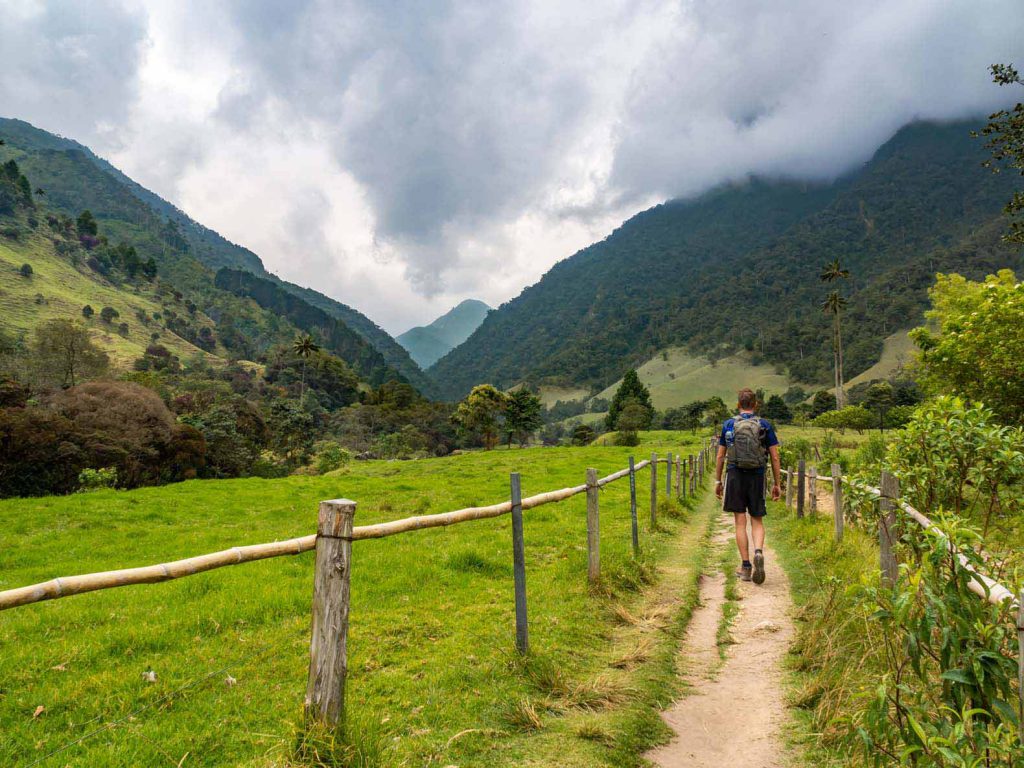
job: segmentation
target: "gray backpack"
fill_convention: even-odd
[[[733,443],[727,450],[729,463],[741,469],[760,469],[766,467],[767,459],[764,443],[765,432],[762,427],[760,418],[755,416],[748,418],[735,417],[733,428]]]

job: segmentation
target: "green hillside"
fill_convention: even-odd
[[[491,308],[482,301],[467,299],[428,325],[415,327],[397,337],[397,341],[406,349],[417,363],[425,369],[432,365],[443,356],[462,343],[478,328]]]
[[[741,352],[713,362],[704,357],[692,355],[683,348],[671,348],[655,356],[637,369],[640,380],[649,388],[654,407],[659,410],[681,406],[696,400],[706,400],[714,396],[721,397],[728,405],[735,401],[737,391],[741,388],[763,389],[766,394],[782,394],[794,383],[786,376],[778,373],[768,364],[752,365],[750,353]],[[621,381],[617,381],[599,394],[598,398],[611,399]]]
[[[90,275],[57,254],[49,240],[33,233],[20,241],[0,239],[0,328],[18,335],[29,335],[40,324],[52,319],[72,318],[88,326],[95,343],[109,354],[115,366],[124,369],[143,354],[154,332],[159,333],[159,343],[183,360],[199,355],[213,360],[217,359],[166,328],[156,318],[177,302],[170,296],[160,296],[155,288],[119,287]],[[120,316],[113,324],[101,321],[99,311],[108,306],[118,311]],[[87,320],[81,315],[84,305],[92,306],[97,315]],[[26,263],[32,267],[32,277],[23,277],[18,270]],[[200,315],[196,320],[211,325],[212,321]],[[124,334],[118,329],[122,322],[128,326]]]
[[[537,283],[490,315],[468,340],[430,370],[452,399],[484,380],[503,387],[522,381],[538,384],[608,386],[629,367],[640,365],[664,348],[679,347],[717,359],[745,351],[788,372],[789,378],[809,384],[830,380],[831,353],[829,319],[819,310],[825,291],[817,277],[822,265],[838,257],[853,275],[842,287],[849,299],[845,324],[846,372],[850,378],[871,367],[882,354],[884,339],[925,308],[927,289],[937,271],[956,271],[976,279],[1001,267],[1021,268],[1022,252],[1002,242],[1002,209],[1015,183],[1007,174],[996,176],[980,167],[987,150],[969,135],[983,120],[944,124],[917,123],[900,130],[865,166],[831,184],[816,185],[755,179],[715,190],[694,200],[670,202],[636,215],[608,237],[556,265]]]
[[[243,269],[273,282],[345,323],[379,352],[388,368],[423,391],[430,391],[430,381],[398,343],[357,310],[310,290],[283,281],[265,270],[259,257],[191,219],[179,209],[135,182],[77,142],[42,131],[23,121],[0,117],[0,163],[13,158],[35,187],[44,190],[40,199],[48,208],[72,217],[88,208],[96,217],[105,236],[131,243],[145,256],[153,256],[159,264],[161,273],[219,323],[223,319],[229,324],[224,335],[232,339],[246,338],[247,342],[230,351],[242,357],[254,357],[271,343],[285,340],[282,335],[266,330],[277,323],[253,306],[243,308],[241,303],[213,289],[213,273],[222,266]]]

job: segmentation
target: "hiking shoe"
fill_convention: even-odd
[[[765,580],[764,557],[762,552],[759,551],[754,554],[752,581],[756,584],[762,584]]]
[[[748,582],[752,581],[752,570],[751,566],[741,566],[738,570],[737,568],[736,574],[740,579],[741,581]],[[762,578],[763,581],[763,575]]]

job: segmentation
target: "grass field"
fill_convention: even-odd
[[[782,394],[792,383],[788,377],[776,373],[771,365],[753,365],[746,353],[725,358],[712,365],[706,358],[693,356],[680,348],[670,348],[652,358],[638,369],[639,378],[650,390],[654,407],[659,410],[680,406],[695,400],[705,400],[717,394],[728,404],[735,402],[736,392],[743,387],[762,389],[768,394]],[[596,397],[611,399],[621,382],[616,382]]]
[[[900,369],[905,368],[912,362],[916,348],[905,329],[895,333],[885,339],[882,355],[878,362],[846,383],[846,389],[862,382],[887,378]]]
[[[587,399],[589,395],[589,390],[581,388],[565,387],[560,387],[545,385],[539,388],[539,396],[544,407],[550,407],[554,405],[559,401],[567,402]]]
[[[113,365],[123,368],[142,355],[154,330],[160,333],[160,343],[184,360],[203,351],[151,320],[146,325],[135,315],[138,310],[149,316],[163,311],[153,292],[140,292],[128,285],[119,288],[94,279],[79,271],[66,259],[56,254],[49,240],[33,234],[23,236],[25,242],[0,240],[0,324],[7,331],[31,333],[39,324],[55,318],[75,320],[89,326],[94,342],[111,356]],[[112,306],[121,315],[111,324],[104,323],[98,316],[104,306]],[[81,314],[82,306],[90,304],[97,314],[87,321]],[[18,271],[25,262],[33,267],[33,275],[27,279]],[[129,331],[124,337],[117,330],[117,324],[128,323]],[[43,303],[36,303],[37,294],[42,296]]]
[[[348,700],[351,732],[364,766],[637,765],[637,751],[665,735],[656,711],[674,691],[676,642],[692,603],[713,504],[708,501],[683,522],[663,511],[664,529],[653,536],[646,524],[649,475],[639,476],[642,558],[634,562],[629,545],[628,482],[622,480],[601,491],[602,589],[594,593],[586,586],[585,497],[528,511],[525,516],[527,569],[532,654],[525,663],[513,651],[510,520],[506,517],[354,544]],[[74,739],[97,732],[41,764],[67,766],[273,766],[319,764],[292,760],[307,672],[313,556],[309,553],[218,570],[172,582],[86,594],[0,613],[0,765],[28,766]],[[581,483],[588,465],[605,474],[625,466],[630,448],[594,447],[475,452],[443,459],[356,463],[329,476],[189,482],[165,487],[0,502],[0,589],[68,574],[153,563],[237,545],[297,536],[313,531],[318,500],[345,496],[358,501],[357,525],[507,499],[509,471],[521,471],[524,495]],[[634,454],[693,451],[696,439],[680,433],[647,433]],[[665,565],[655,585],[640,589],[655,560]]]

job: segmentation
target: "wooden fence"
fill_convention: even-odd
[[[502,503],[355,527],[356,502],[348,499],[325,500],[319,504],[316,534],[282,541],[238,547],[161,564],[66,577],[0,592],[0,610],[110,588],[167,581],[227,566],[315,550],[315,564],[309,671],[304,707],[307,719],[333,728],[343,725],[353,542],[386,537],[412,531],[511,515],[516,648],[522,653],[529,651],[523,511],[587,493],[587,579],[592,585],[600,580],[600,528],[599,489],[626,476],[630,482],[631,537],[634,554],[639,550],[636,487],[636,472],[650,467],[650,521],[652,529],[657,528],[658,464],[665,465],[665,497],[671,496],[673,473],[677,498],[693,495],[702,484],[711,460],[714,442],[710,440],[693,455],[660,458],[654,453],[650,459],[637,462],[630,456],[628,467],[599,479],[594,468],[586,469],[586,483],[521,498],[519,473],[510,475],[510,499]]]
[[[1024,746],[1024,589],[1016,596],[1006,587],[976,570],[968,560],[928,517],[900,498],[898,478],[886,471],[881,472],[879,487],[875,487],[843,477],[839,464],[831,464],[831,476],[817,475],[814,466],[808,472],[802,459],[796,467],[781,471],[786,478],[786,507],[793,508],[792,489],[795,481],[797,492],[795,502],[797,518],[804,517],[804,497],[805,479],[809,482],[809,510],[812,515],[816,512],[816,483],[822,482],[832,483],[833,495],[834,539],[837,544],[842,540],[844,529],[844,485],[866,492],[879,500],[880,514],[878,530],[879,554],[879,568],[883,584],[895,585],[898,577],[898,566],[893,547],[897,520],[896,511],[900,510],[925,530],[932,530],[944,541],[948,551],[956,557],[964,569],[970,573],[968,588],[979,597],[997,605],[1008,601],[1011,608],[1016,608],[1016,625],[1018,640],[1018,709],[1019,741]]]

